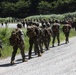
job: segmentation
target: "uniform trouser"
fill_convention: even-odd
[[[18,49],[19,48],[21,52],[22,60],[23,62],[25,59],[25,53],[24,52],[25,46],[23,45],[16,46],[18,45],[14,46],[13,45],[13,50],[11,60],[12,61],[16,60],[15,59],[16,54]]]
[[[48,36],[48,46],[49,48],[51,38],[52,37]]]
[[[55,35],[54,33],[53,38],[52,45],[54,45],[55,41],[56,36],[57,38],[58,44],[60,44],[60,41],[59,34],[57,34]]]
[[[66,37],[65,41],[68,42],[69,42],[69,32],[67,32],[66,34],[65,32],[65,37]]]
[[[30,38],[29,41],[29,46],[30,44],[29,51],[29,58],[31,58],[31,56],[33,44],[35,45],[35,48],[39,56],[40,54],[40,53],[38,45],[38,39],[36,38]]]
[[[41,53],[43,53],[43,48],[42,41],[42,37],[39,37],[38,40],[38,46]]]
[[[45,38],[43,38],[43,43],[46,49],[48,50],[48,38],[43,37]]]

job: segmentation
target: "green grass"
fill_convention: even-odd
[[[9,45],[9,39],[11,32],[13,29],[10,29],[6,28],[8,29],[4,28],[0,28],[0,39],[2,39],[3,43],[2,57],[0,59],[3,58],[5,58],[12,55],[12,50],[13,52],[12,46]],[[25,52],[28,52],[29,46],[29,42],[28,41],[29,39],[26,35],[26,29],[23,28],[23,30],[25,34]],[[60,32],[60,41],[64,41],[65,39],[65,37],[61,29]],[[71,29],[70,33],[70,37],[76,36],[76,31],[73,29]],[[18,50],[17,54],[21,53],[20,52],[20,50]],[[51,45],[52,40],[52,38],[50,43]],[[56,42],[54,43],[57,43],[57,39]]]

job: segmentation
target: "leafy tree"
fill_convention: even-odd
[[[41,1],[38,6],[37,9],[38,7],[39,14],[49,14],[50,13],[51,5],[51,4],[45,1]]]
[[[24,2],[26,1],[19,0],[16,4],[16,15],[14,16],[21,18],[28,16],[29,8],[30,2],[28,1]]]
[[[15,12],[14,5],[13,3],[6,2],[2,2],[1,11],[2,9],[2,16],[5,17],[10,17],[11,15],[12,13],[13,15],[14,10]]]
[[[58,14],[68,12],[72,12],[76,11],[76,0],[0,0],[0,17],[15,17],[22,18],[28,16],[40,14],[50,14],[54,13]]]

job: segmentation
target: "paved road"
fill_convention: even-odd
[[[61,46],[57,46],[53,48],[50,48],[50,50],[46,51],[43,53],[42,57],[33,56],[34,58],[30,60],[27,61],[29,62],[26,62],[22,63],[20,59],[21,57],[20,55],[16,56],[16,64],[12,66],[9,64],[10,60],[10,57],[2,60],[0,60],[0,75],[76,75],[76,37],[74,37],[70,39],[70,43],[68,44],[64,44],[64,42],[61,43]]]

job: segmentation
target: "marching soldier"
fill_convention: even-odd
[[[39,34],[37,26],[33,25],[34,26],[28,26],[27,31],[27,35],[29,38],[29,42],[30,48],[29,46],[29,51],[28,56],[29,54],[29,59],[31,59],[31,57],[33,45],[35,45],[36,50],[39,58],[41,55],[39,48],[39,43],[38,34]]]
[[[69,43],[69,35],[71,28],[71,24],[70,26],[68,22],[66,22],[66,23],[63,27],[62,29],[64,34],[65,34],[65,39],[66,37],[65,42],[66,44]]]
[[[22,25],[21,24],[17,24],[17,28],[15,33],[19,34],[19,36],[17,40],[17,45],[15,42],[13,46],[12,44],[13,47],[13,50],[11,60],[11,65],[13,65],[14,64],[15,56],[19,47],[20,51],[21,49],[22,61],[22,62],[26,62],[27,60],[26,61],[25,57],[24,48],[25,50],[24,41],[24,35],[22,29],[21,31]],[[17,36],[16,35],[16,37],[17,37]],[[19,39],[19,40],[18,41],[18,39]],[[13,41],[14,41],[14,40],[13,39]]]
[[[60,37],[59,39],[60,34],[59,36],[60,32],[59,33],[60,24],[58,23],[58,19],[57,21],[56,19],[52,27],[53,39],[52,43],[52,47],[54,47],[55,39],[57,36],[58,46],[60,45]]]

